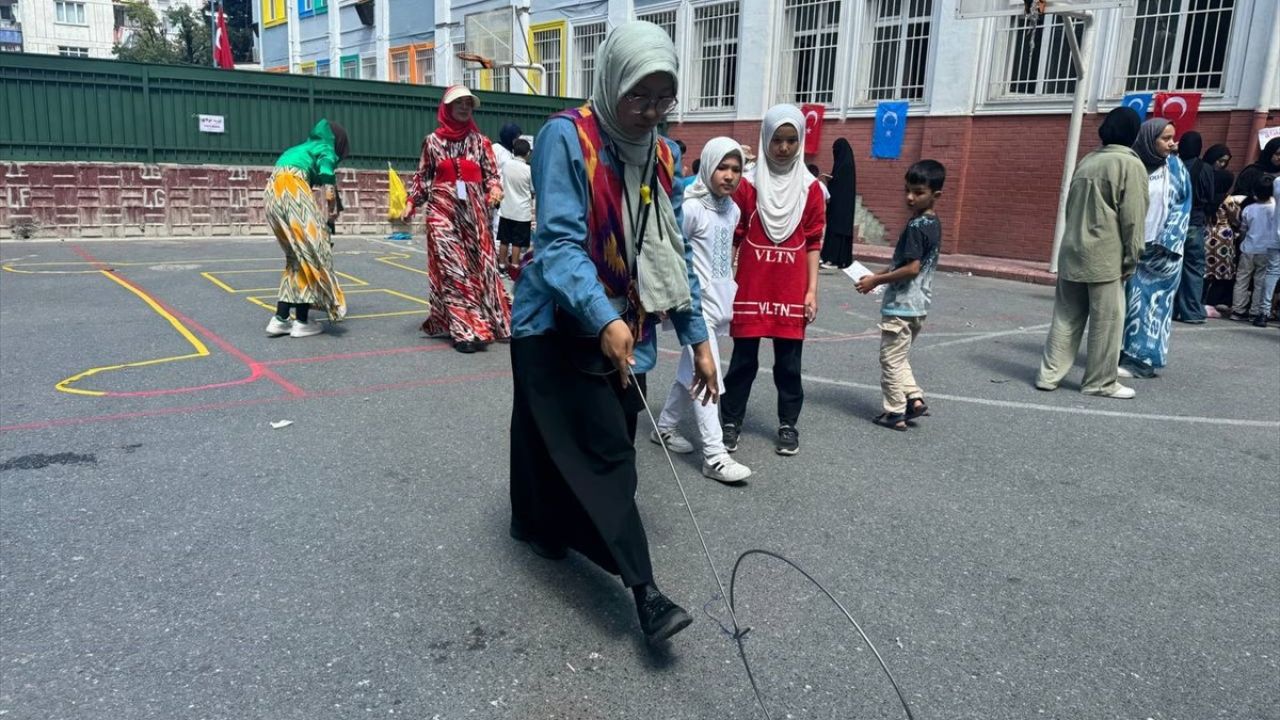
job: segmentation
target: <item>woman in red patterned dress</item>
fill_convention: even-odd
[[[429,336],[450,336],[457,351],[469,354],[486,348],[489,343],[510,337],[510,303],[499,277],[489,218],[489,208],[498,206],[502,198],[501,181],[489,140],[481,134],[472,117],[478,101],[465,86],[457,85],[448,88],[438,109],[438,128],[423,141],[419,170],[414,174],[403,220],[408,220],[418,207],[427,206],[426,228],[431,310],[421,329]]]

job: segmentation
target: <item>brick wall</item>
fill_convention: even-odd
[[[157,236],[203,236],[267,234],[262,196],[271,168],[247,167],[86,163],[81,164],[0,162],[0,239],[36,237],[59,238]],[[384,171],[339,170],[339,184],[345,209],[337,225],[340,233],[385,234],[390,226],[386,219],[388,173]]]
[[[908,217],[903,200],[902,177],[912,161],[929,156],[947,166],[948,176],[938,211],[944,226],[944,251],[1047,262],[1051,249],[1069,118],[1064,115],[981,116],[950,117],[928,116],[909,119],[901,160],[870,159],[870,144],[875,122],[871,119],[828,120],[823,128],[822,152],[807,159],[825,169],[831,168],[831,145],[837,137],[845,137],[853,145],[857,164],[857,188],[865,208],[886,226],[885,242],[893,242]],[[1200,114],[1198,126],[1207,146],[1224,142],[1236,152],[1230,169],[1237,172],[1258,154],[1256,132],[1265,121],[1250,110]],[[698,155],[708,139],[727,134],[759,151],[759,122],[674,124],[669,134],[686,142],[690,155],[686,163]],[[1081,134],[1081,157],[1096,148],[1101,114],[1086,115]]]

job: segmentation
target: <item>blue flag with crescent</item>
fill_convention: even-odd
[[[872,146],[872,157],[884,159],[896,159],[900,157],[904,140],[908,111],[908,101],[880,102],[876,109],[874,135]]]
[[[1144,121],[1148,118],[1153,100],[1153,93],[1132,93],[1124,96],[1122,102],[1122,106],[1129,107],[1135,110]]]

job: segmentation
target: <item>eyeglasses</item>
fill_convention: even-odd
[[[678,102],[677,98],[668,96],[655,98],[628,92],[622,99],[630,112],[639,115],[651,108],[655,109],[658,114],[664,116],[670,113],[676,106]]]

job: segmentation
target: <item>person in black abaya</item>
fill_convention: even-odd
[[[856,201],[856,171],[853,151],[847,139],[839,138],[833,144],[833,164],[832,177],[827,186],[830,196],[826,209],[826,231],[820,255],[821,261],[820,266],[825,269],[843,269],[853,264],[853,242]]]

